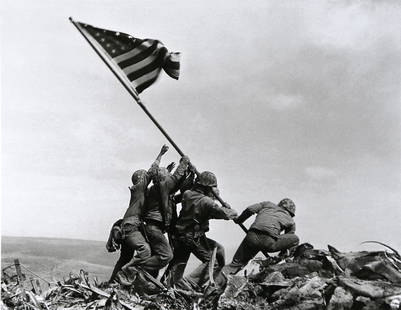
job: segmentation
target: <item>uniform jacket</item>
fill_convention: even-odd
[[[220,219],[229,220],[233,218],[237,215],[234,210],[223,207],[221,207],[210,198],[202,193],[195,190],[188,190],[184,192],[182,200],[182,208],[179,215],[176,226],[177,232],[180,234],[187,232],[195,231],[203,233],[209,230],[209,219]]]
[[[188,165],[188,163],[181,161],[172,175],[168,175],[164,180],[161,180],[159,184],[153,186],[149,189],[147,194],[146,199],[144,210],[144,217],[145,221],[148,220],[159,222],[166,228],[170,225],[171,220],[173,211],[175,206],[171,196],[174,192],[178,190],[178,185],[181,179],[185,175]]]
[[[159,161],[155,161],[145,175],[133,186],[129,187],[130,193],[130,197],[129,206],[123,218],[122,227],[125,224],[130,224],[135,226],[139,226],[140,222],[141,215],[143,212],[145,197],[147,192],[147,188],[149,184],[152,179],[157,173],[159,165]]]
[[[253,214],[257,214],[254,222],[249,229],[253,229],[264,232],[268,234],[273,237],[277,238],[283,230],[286,233],[295,233],[295,223],[292,217],[287,211],[273,203],[268,201],[265,201],[249,206],[240,216],[242,220],[244,220]],[[243,216],[245,213],[245,217]]]

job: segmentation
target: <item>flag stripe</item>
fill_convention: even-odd
[[[161,69],[160,62],[158,61],[153,61],[148,65],[142,68],[127,75],[127,76],[130,81],[133,81],[150,72],[157,68]]]
[[[148,48],[152,45],[152,42],[146,41],[145,41],[133,49],[124,54],[118,56],[114,58],[117,63],[118,63],[131,58],[135,56],[144,50]]]
[[[157,45],[157,42],[154,42],[150,47],[145,50],[140,51],[138,54],[130,58],[118,63],[121,68],[123,69],[126,67],[136,63],[137,62],[138,62],[153,54],[153,53],[156,49]]]
[[[157,79],[157,77],[155,77],[155,78],[144,83],[139,86],[136,87],[137,92],[140,93],[145,89],[154,83]]]
[[[135,87],[139,87],[143,84],[152,80],[155,80],[157,77],[160,71],[160,68],[157,68],[152,71],[144,75],[143,75],[135,80],[132,81],[134,85],[138,85]]]
[[[133,72],[139,70],[148,65],[154,61],[154,58],[152,57],[148,57],[144,59],[143,60],[138,62],[134,64],[124,68],[123,71],[124,71],[126,75],[128,75]]]
[[[166,64],[168,65],[169,69],[174,70],[178,70],[180,68],[179,61],[178,63],[176,62],[167,61]]]

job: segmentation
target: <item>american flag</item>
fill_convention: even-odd
[[[180,64],[179,61],[179,53],[170,53],[167,49],[160,41],[152,39],[138,39],[124,33],[99,28],[80,22],[75,22],[81,30],[91,41],[95,40],[112,63],[116,65],[129,80],[139,94],[156,81],[162,68],[171,77],[178,80]]]

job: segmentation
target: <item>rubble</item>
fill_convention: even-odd
[[[225,286],[205,293],[172,288],[168,289],[156,283],[159,289],[155,290],[155,286],[149,285],[153,280],[142,275],[137,277],[131,286],[124,286],[120,284],[99,283],[83,270],[78,274],[70,274],[67,278],[52,284],[47,290],[30,284],[23,275],[16,276],[3,273],[1,288],[1,300],[0,309],[47,309],[106,309],[151,310],[207,309],[232,310],[236,309],[299,310],[325,309],[332,310],[362,309],[360,310],[401,309],[401,259],[396,251],[390,253],[385,251],[342,253],[329,245],[329,251],[313,249],[311,245],[302,245],[293,257],[279,262],[272,260],[254,261],[259,263],[259,272],[244,276],[228,276]],[[209,288],[218,285],[213,281],[209,281]]]

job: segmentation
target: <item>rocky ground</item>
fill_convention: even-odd
[[[286,309],[296,310],[325,309],[335,310],[350,309],[374,310],[379,309],[401,309],[401,255],[390,247],[383,251],[367,251],[342,253],[329,245],[328,251],[315,249],[310,244],[302,244],[297,249],[292,257],[279,261],[274,259],[253,261],[258,268],[244,276],[228,276],[225,284],[221,287],[211,281],[200,291],[193,291],[174,288],[167,289],[159,282],[140,274],[130,287],[117,284],[99,283],[83,270],[77,275],[71,274],[62,281],[54,283],[43,291],[24,278],[18,280],[18,276],[9,273],[3,274],[1,288],[1,309],[164,309],[168,310],[189,309]]]

